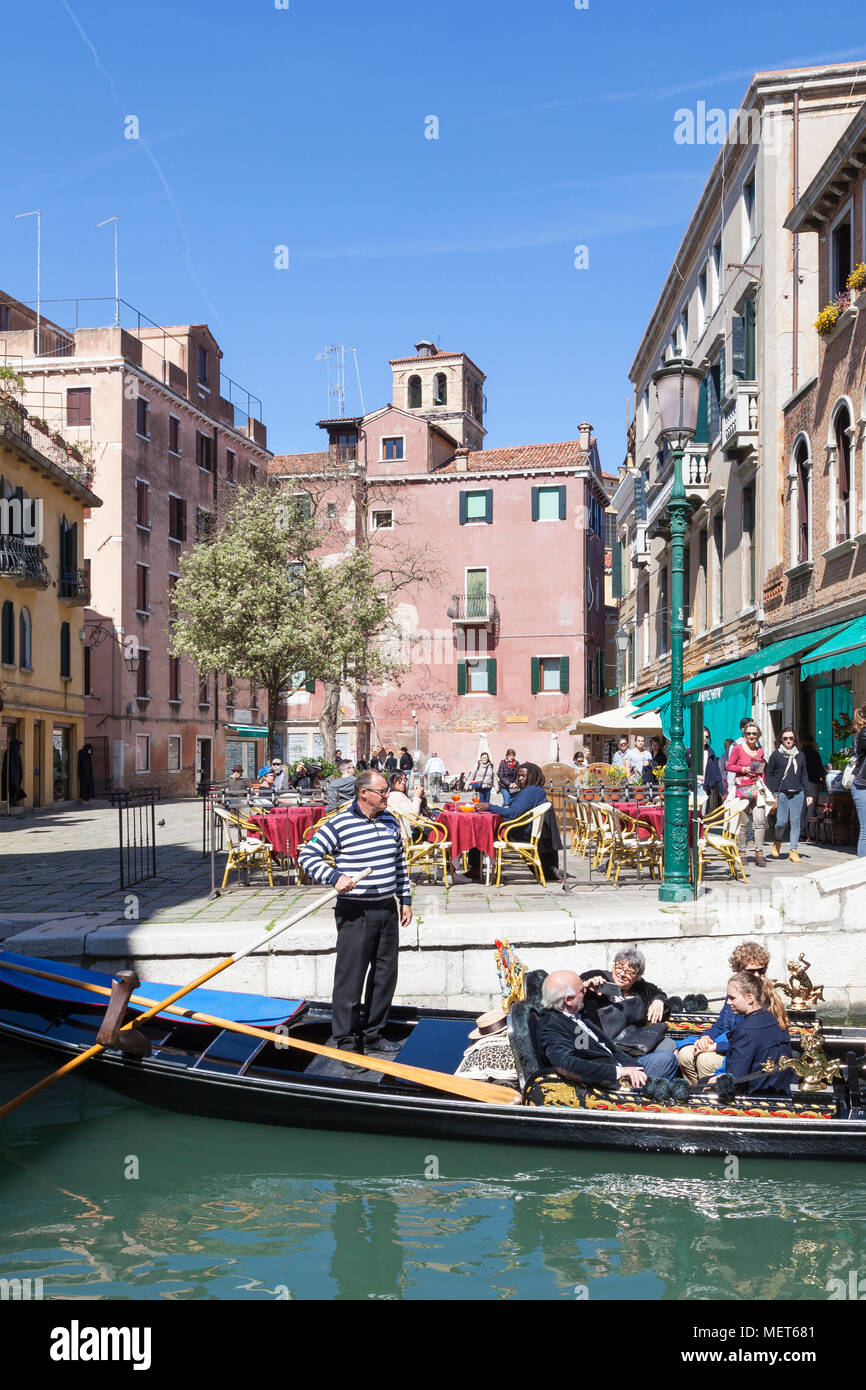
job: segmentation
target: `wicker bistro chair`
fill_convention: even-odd
[[[450,845],[444,824],[407,812],[398,812],[397,817],[403,838],[409,872],[417,868],[426,869],[435,883],[440,862],[445,886],[449,886],[448,868]],[[422,831],[421,839],[413,839],[413,831]],[[436,837],[432,841],[428,837],[432,834]]]
[[[642,865],[647,866],[651,878],[662,877],[663,842],[653,828],[612,807],[610,811],[611,831],[611,847],[606,876],[609,880],[614,872],[614,884],[617,885],[620,872],[623,867],[635,867],[639,879]]]
[[[589,806],[584,802],[578,799],[570,804],[569,810],[573,818],[573,828],[571,838],[571,852],[585,858],[589,852],[593,828]]]
[[[699,828],[698,851],[698,887],[701,883],[705,862],[719,859],[726,864],[732,877],[736,879],[741,876],[744,883],[747,879],[743,865],[737,840],[740,818],[746,802],[739,800],[732,803],[725,803],[709,815],[704,817]]]
[[[341,806],[334,811],[330,812],[305,828],[300,838],[301,845],[308,843],[319,828],[323,824],[341,811],[345,807]],[[297,867],[298,885],[308,885],[311,881],[298,862]],[[333,865],[334,861],[333,856],[326,854],[322,856],[326,862]]]
[[[273,857],[271,848],[262,830],[240,812],[234,813],[214,805],[213,810],[224,826],[228,845],[228,854],[222,886],[225,890],[231,870],[235,868],[248,870],[257,866],[267,870],[269,886],[273,887]]]
[[[545,801],[519,817],[501,824],[499,828],[500,838],[494,841],[495,857],[496,887],[500,886],[502,865],[506,857],[512,862],[527,865],[532,869],[537,881],[546,887],[546,882],[538,851],[538,845],[546,813],[551,809],[551,804]],[[511,837],[516,829],[531,826],[529,841],[513,841]]]
[[[591,823],[590,846],[592,853],[592,869],[598,869],[612,855],[614,839],[613,807],[601,801],[586,802],[586,809],[589,813]]]

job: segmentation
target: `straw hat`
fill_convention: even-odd
[[[471,1040],[476,1041],[484,1037],[490,1037],[505,1032],[507,1027],[507,1014],[504,1009],[500,1008],[482,1014],[477,1019],[475,1028],[467,1035]]]

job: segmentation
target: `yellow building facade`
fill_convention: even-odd
[[[0,702],[0,812],[11,814],[74,800],[79,797],[78,756],[84,742],[85,684],[84,611],[89,599],[89,576],[82,553],[85,516],[102,502],[88,488],[86,462],[28,419],[13,397],[0,391]]]

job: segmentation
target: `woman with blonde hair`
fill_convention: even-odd
[[[788,1018],[783,1004],[772,984],[760,975],[742,970],[728,980],[727,1002],[739,1019],[730,1036],[729,1045],[722,1071],[736,1081],[750,1076],[736,1088],[750,1094],[789,1094],[793,1077],[789,1068],[781,1072],[762,1072],[764,1063],[790,1054],[791,1039],[788,1030]]]
[[[854,738],[852,753],[858,759],[854,769],[854,777],[851,790],[859,822],[859,834],[857,850],[858,857],[866,857],[866,703],[856,709],[853,714]]]

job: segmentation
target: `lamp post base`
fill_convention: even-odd
[[[658,901],[668,903],[684,903],[693,901],[694,895],[691,885],[685,884],[674,884],[662,883],[658,890]]]

